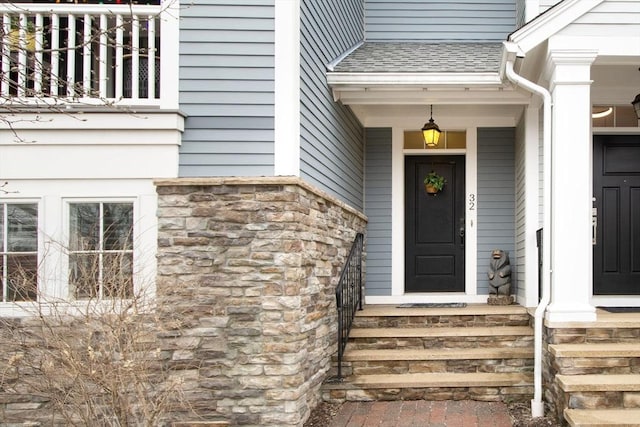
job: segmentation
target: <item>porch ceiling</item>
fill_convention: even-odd
[[[434,103],[433,112],[434,119],[442,129],[462,129],[469,126],[492,127],[515,126],[523,111],[523,106],[505,105],[489,105],[485,104],[471,105],[456,105],[441,103]],[[419,130],[428,118],[429,111],[427,105],[390,105],[386,104],[366,105],[351,105],[350,107],[365,127],[396,127]]]

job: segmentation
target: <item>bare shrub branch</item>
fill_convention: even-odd
[[[183,394],[183,384],[179,375],[175,375],[159,338],[163,324],[178,325],[180,320],[168,321],[160,318],[153,304],[142,290],[131,294],[127,274],[113,274],[110,280],[110,298],[95,298],[80,302],[45,301],[40,295],[37,302],[27,303],[30,316],[18,318],[0,318],[0,340],[4,343],[0,356],[0,402],[19,402],[27,404],[29,421],[67,425],[90,426],[156,426],[165,423],[170,412],[189,410]],[[26,415],[6,412],[0,418],[7,421],[24,421]],[[109,261],[121,265],[121,261],[112,256]],[[115,266],[109,266],[106,271],[115,272]],[[32,283],[25,272],[25,282]]]

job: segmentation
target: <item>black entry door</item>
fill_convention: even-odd
[[[640,295],[640,136],[625,135],[607,136],[594,136],[594,194],[597,211],[597,224],[594,249],[594,295]]]
[[[465,290],[464,281],[464,230],[465,220],[464,215],[465,169],[464,156],[406,156],[405,161],[405,292],[461,292]],[[435,195],[427,194],[424,187],[423,180],[432,170],[443,176],[447,181],[443,190]]]

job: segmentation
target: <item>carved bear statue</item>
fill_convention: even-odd
[[[498,249],[492,250],[488,274],[490,287],[489,290],[490,295],[503,295],[508,296],[510,295],[511,281],[511,269],[508,252]]]

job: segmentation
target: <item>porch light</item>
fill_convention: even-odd
[[[423,126],[422,131],[423,138],[426,146],[433,147],[437,146],[441,132],[438,126],[434,121],[432,117],[433,108],[431,104],[431,112],[429,121]]]
[[[640,95],[639,93],[631,103],[635,111],[636,115],[636,116],[640,121]]]

